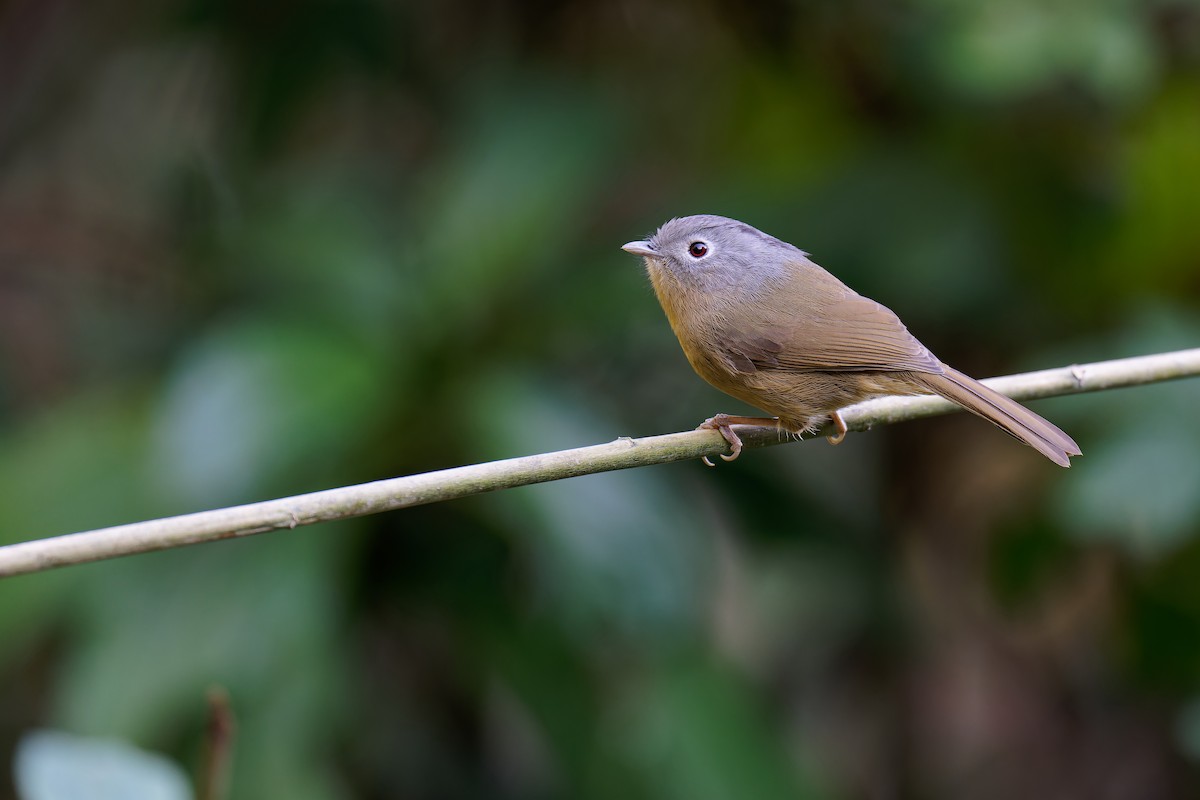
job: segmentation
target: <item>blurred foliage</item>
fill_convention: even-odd
[[[740,410],[690,373],[636,262],[617,248],[673,216],[706,211],[736,216],[802,247],[849,283],[893,307],[940,357],[977,376],[1194,346],[1200,333],[1200,5],[1194,0],[964,0],[587,3],[180,0],[149,5],[20,0],[0,7],[0,543],[461,464],[690,427],[713,412]],[[227,686],[238,721],[233,798],[1193,797],[1200,788],[1200,433],[1195,384],[1179,383],[1040,402],[1037,408],[1075,435],[1087,455],[1061,472],[976,420],[951,418],[879,430],[833,449],[818,443],[755,452],[712,472],[695,463],[589,477],[269,536],[0,581],[0,747],[17,755],[20,737],[41,727],[132,743],[192,768],[203,745],[204,691]],[[18,762],[0,783],[0,797],[15,797]]]

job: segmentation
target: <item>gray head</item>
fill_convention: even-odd
[[[696,215],[669,220],[649,240],[628,242],[622,249],[632,254],[644,256],[649,272],[661,271],[683,285],[709,290],[726,290],[736,287],[756,290],[770,287],[785,279],[788,269],[787,264],[804,258],[806,254],[797,248],[740,221],[715,215]]]

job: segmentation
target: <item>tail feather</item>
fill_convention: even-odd
[[[1073,439],[1053,424],[1018,403],[958,371],[944,365],[944,374],[913,373],[931,391],[989,421],[1035,449],[1060,466],[1070,467],[1070,456],[1081,455],[1081,450]]]

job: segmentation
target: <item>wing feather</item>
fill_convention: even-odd
[[[792,372],[829,371],[911,371],[942,374],[943,368],[939,360],[907,330],[896,314],[881,304],[855,293],[827,272],[808,261],[790,284],[776,291],[750,322],[724,332],[723,349],[732,370],[743,373],[772,370]],[[802,298],[799,302],[785,306],[786,298]]]

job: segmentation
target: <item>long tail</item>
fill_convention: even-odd
[[[935,393],[990,421],[1016,438],[1032,447],[1062,467],[1070,467],[1070,456],[1080,455],[1081,451],[1075,441],[1056,426],[1013,400],[991,389],[966,375],[943,364],[944,374],[912,373],[915,378]]]

